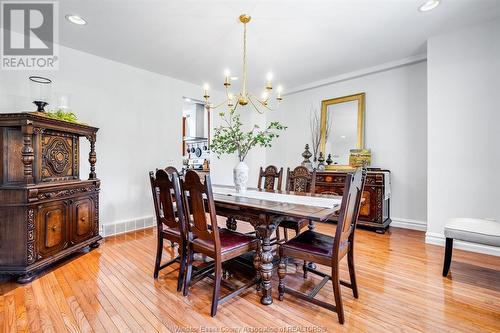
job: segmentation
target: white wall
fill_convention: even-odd
[[[65,92],[71,94],[71,107],[80,120],[100,128],[98,133],[96,146],[98,159],[96,167],[97,174],[102,182],[100,209],[102,225],[125,220],[135,220],[152,216],[153,211],[147,171],[171,164],[180,166],[182,162],[181,152],[182,96],[198,96],[203,92],[200,87],[164,76],[67,48],[60,47],[60,70],[51,72],[40,72],[36,74],[53,78],[53,92]],[[26,71],[0,71],[0,113],[34,110],[30,97],[28,77],[37,73]],[[81,179],[88,178],[88,145],[83,145]]]
[[[431,38],[428,42],[428,216],[427,242],[436,242],[442,237],[446,220],[451,217],[486,217],[500,219],[500,179],[498,175],[500,168],[500,108],[499,104],[500,84],[500,19]]]
[[[286,167],[296,167],[302,160],[301,154],[306,143],[310,144],[309,113],[311,105],[320,110],[322,100],[363,92],[366,92],[366,117],[365,146],[372,149],[372,166],[386,168],[392,170],[392,215],[395,226],[399,223],[425,230],[427,210],[427,175],[426,166],[427,160],[426,151],[427,147],[426,116],[427,112],[426,97],[426,61],[328,85],[286,96],[278,113],[269,113],[270,117],[279,120],[289,128],[273,148],[267,151],[267,163]]]

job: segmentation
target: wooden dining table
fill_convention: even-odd
[[[288,191],[261,191],[276,194],[272,196],[267,195],[265,199],[244,196],[244,194],[234,195],[227,191],[227,187],[214,185],[213,189],[215,205],[217,215],[227,217],[226,225],[229,230],[236,230],[238,220],[250,223],[256,231],[256,237],[260,239],[261,244],[254,258],[253,264],[257,271],[257,278],[261,280],[260,288],[262,292],[261,303],[268,306],[273,303],[271,281],[273,269],[273,250],[271,244],[271,236],[282,221],[300,221],[306,219],[313,222],[324,222],[333,219],[340,206],[341,196],[326,195],[305,193],[296,193]],[[330,208],[307,204],[308,199],[312,202],[316,198],[330,198],[335,202]],[[280,201],[280,195],[294,195],[301,196],[302,203],[286,202]]]

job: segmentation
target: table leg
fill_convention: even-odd
[[[266,234],[261,237],[262,244],[260,268],[260,273],[262,281],[262,292],[261,303],[265,305],[269,305],[273,303],[272,294],[272,286],[271,282],[273,265],[272,260],[273,258],[272,247],[270,244],[270,234],[266,232]]]
[[[261,290],[261,266],[262,248],[260,243],[257,249],[253,260],[253,264],[256,271],[256,278],[257,282],[256,286],[256,290],[259,291]]]

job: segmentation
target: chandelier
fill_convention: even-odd
[[[226,106],[233,111],[239,106],[244,106],[248,104],[252,105],[257,112],[262,114],[264,109],[273,110],[271,106],[273,88],[272,81],[272,73],[268,73],[265,85],[264,90],[259,98],[247,91],[247,43],[246,39],[247,29],[247,25],[252,17],[246,14],[239,15],[239,21],[244,24],[243,33],[243,75],[242,90],[235,95],[230,90],[232,83],[233,77],[230,76],[230,71],[226,70],[224,73],[225,78],[224,81],[226,100],[215,106],[209,102],[209,87],[207,83],[203,86],[205,103],[208,108],[217,108],[222,106]],[[278,104],[282,101],[282,86],[277,86],[277,93],[275,98]]]

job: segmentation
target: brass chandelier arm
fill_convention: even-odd
[[[253,100],[251,95],[248,95],[248,100],[249,100],[251,104],[254,108],[259,114],[263,114],[265,113],[261,111],[255,104]]]
[[[250,94],[249,95],[249,99],[254,107],[258,110],[259,113],[261,114],[265,113],[257,109],[256,107],[254,103],[253,99],[254,97],[257,101],[259,103],[268,110],[270,111],[274,111],[274,109],[273,109],[267,105],[265,103],[254,96]]]
[[[223,105],[225,105],[228,101],[228,99],[226,99],[226,100],[219,104],[215,106],[213,106],[209,105],[210,109],[216,109],[222,106]]]

